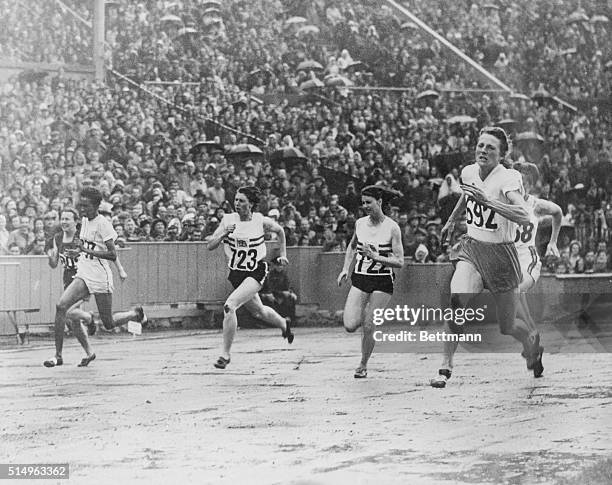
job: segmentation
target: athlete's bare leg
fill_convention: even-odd
[[[126,311],[122,312],[112,313],[112,293],[95,293],[95,297],[99,315],[105,329],[110,330],[116,327],[127,324],[130,320],[139,321],[142,316],[135,310]]]
[[[519,293],[518,288],[507,292],[492,294],[496,303],[497,315],[501,333],[505,335],[510,335],[523,344],[524,351],[528,353],[533,350],[533,342],[530,338],[530,330],[524,321],[516,317],[516,312],[519,302]]]
[[[483,283],[481,275],[471,263],[464,261],[459,261],[456,266],[455,271],[451,280],[451,306],[453,309],[464,308],[469,304],[472,299],[482,292],[483,288]],[[457,348],[458,342],[444,342],[444,354],[441,369],[446,369],[451,371],[453,367],[453,358]],[[447,322],[446,325],[448,331],[452,333],[458,333],[462,330],[452,322]]]
[[[254,318],[264,321],[274,327],[280,328],[282,331],[286,331],[286,320],[277,312],[272,308],[263,304],[258,293],[256,293],[251,299],[244,303],[244,306]]]
[[[230,357],[231,347],[236,333],[237,323],[236,310],[257,295],[261,288],[261,284],[254,279],[249,277],[244,280],[229,296],[224,305],[223,334],[223,349],[221,357],[229,361]]]
[[[519,286],[520,297],[517,309],[517,317],[525,323],[531,333],[537,333],[538,331],[535,323],[530,312],[526,293],[535,285],[535,283],[531,275],[527,274],[523,274],[523,280]]]
[[[366,310],[368,302],[370,298],[370,294],[363,291],[351,285],[345,304],[343,315],[343,323],[346,331],[350,333],[354,332],[362,325],[366,318]]]
[[[373,336],[375,328],[373,321],[373,312],[377,309],[382,309],[386,308],[393,295],[379,291],[374,291],[370,298],[365,320],[362,326],[362,357],[360,365],[363,369],[366,369],[370,357],[373,351],[375,345],[375,341]]]
[[[62,362],[62,357],[64,333],[65,324],[68,310],[76,303],[82,300],[88,296],[89,292],[87,287],[83,280],[79,278],[75,278],[69,286],[65,289],[56,306],[56,310],[54,326],[55,342],[55,361],[45,361],[45,366],[52,367]]]

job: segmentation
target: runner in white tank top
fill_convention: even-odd
[[[81,239],[75,240],[75,248],[68,253],[69,257],[77,258],[77,273],[72,282],[65,290],[56,306],[55,325],[55,339],[56,353],[55,357],[44,362],[45,367],[52,367],[63,365],[62,355],[64,324],[68,310],[76,303],[87,298],[91,293],[95,296],[97,308],[104,327],[108,330],[126,324],[131,320],[146,324],[147,318],[142,307],[137,307],[130,311],[112,314],[112,278],[108,262],[116,259],[116,250],[114,242],[116,235],[111,223],[97,213],[102,199],[102,192],[92,187],[86,187],[81,191],[78,208],[83,219],[80,234]],[[96,354],[86,350],[88,354],[78,366],[86,366],[96,358]],[[90,348],[81,342],[84,348]]]
[[[536,334],[538,330],[530,312],[526,294],[537,282],[540,276],[541,262],[535,243],[540,220],[547,216],[552,216],[552,226],[551,237],[546,250],[546,255],[560,256],[557,246],[557,242],[563,214],[561,208],[553,202],[535,197],[530,193],[535,190],[540,176],[538,167],[533,163],[514,163],[513,168],[521,174],[526,192],[525,199],[530,212],[530,223],[517,227],[515,242],[524,279],[519,287],[520,295],[520,302],[517,313],[519,318],[526,322],[532,334]]]
[[[465,211],[468,234],[462,238],[455,257],[458,261],[451,282],[451,305],[453,309],[465,308],[485,287],[490,290],[496,302],[497,318],[502,334],[511,335],[523,345],[523,351],[527,357],[527,368],[533,371],[535,377],[539,377],[543,371],[541,360],[543,350],[539,343],[539,338],[533,339],[526,323],[515,318],[520,295],[518,289],[521,279],[517,253],[513,243],[517,224],[529,224],[529,212],[524,199],[524,191],[520,173],[502,166],[501,162],[509,150],[508,138],[503,129],[495,127],[481,129],[475,152],[475,163],[462,169],[462,187],[464,192],[441,232],[443,241],[446,234],[452,234],[454,226]],[[457,348],[457,342],[444,342],[444,358],[437,375],[431,382],[432,387],[445,387],[453,368],[453,358]],[[449,332],[458,333],[462,331],[461,326],[450,321],[447,325]]]
[[[237,190],[234,202],[236,212],[224,216],[221,223],[212,236],[207,245],[209,250],[215,250],[222,242],[230,273],[228,278],[234,288],[224,305],[223,336],[223,349],[214,366],[223,370],[230,362],[230,353],[237,326],[236,310],[243,306],[255,317],[281,329],[283,337],[291,344],[294,338],[289,321],[280,316],[275,310],[262,304],[258,293],[268,273],[268,266],[264,259],[266,255],[266,247],[264,239],[264,231],[276,233],[280,246],[279,264],[288,264],[284,229],[274,221],[253,210],[260,200],[260,191],[254,187],[242,187]]]
[[[363,208],[368,215],[356,221],[355,233],[347,249],[343,268],[337,279],[339,286],[347,279],[350,267],[356,257],[356,262],[351,279],[352,285],[346,300],[343,316],[344,326],[348,332],[353,332],[361,326],[363,330],[362,337],[362,360],[354,373],[355,378],[367,378],[367,364],[375,345],[374,337],[373,310],[386,308],[393,292],[394,277],[392,268],[402,268],[404,261],[404,256],[400,229],[397,223],[383,214],[383,208],[394,198],[401,196],[401,193],[379,186],[368,186],[361,190]]]

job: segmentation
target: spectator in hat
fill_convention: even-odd
[[[166,233],[167,223],[162,219],[157,218],[153,222],[151,232],[151,239],[155,241],[164,241],[167,235]]]
[[[138,234],[141,242],[147,242],[152,240],[151,234],[152,226],[151,220],[147,218],[140,219]]]

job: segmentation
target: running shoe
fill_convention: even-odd
[[[138,320],[141,324],[143,328],[147,328],[149,320],[142,306],[139,306],[134,309],[137,312],[138,316]]]
[[[447,382],[451,376],[451,370],[447,369],[439,369],[438,374],[435,378],[431,379],[430,382],[431,387],[438,388],[445,388]]]
[[[286,330],[282,332],[282,337],[287,339],[288,343],[291,344],[294,340],[294,334],[292,333],[290,325],[291,325],[291,322],[289,318],[285,318],[286,324]]]

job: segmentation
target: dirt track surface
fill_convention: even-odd
[[[65,366],[46,369],[41,363],[54,354],[51,345],[0,351],[1,463],[70,463],[71,480],[56,483],[99,484],[163,483],[188,484],[337,484],[552,483],[610,455],[612,450],[612,354],[545,354],[545,378],[534,380],[518,354],[458,354],[453,377],[445,390],[429,388],[428,381],[437,372],[440,354],[373,354],[367,379],[357,380],[351,376],[359,358],[359,336],[332,329],[297,329],[297,339],[291,347],[273,330],[239,330],[229,367],[224,371],[213,369],[222,337],[218,331],[126,337],[94,337],[93,342],[98,358],[87,368],[76,368],[83,352],[71,338],[64,349]]]

